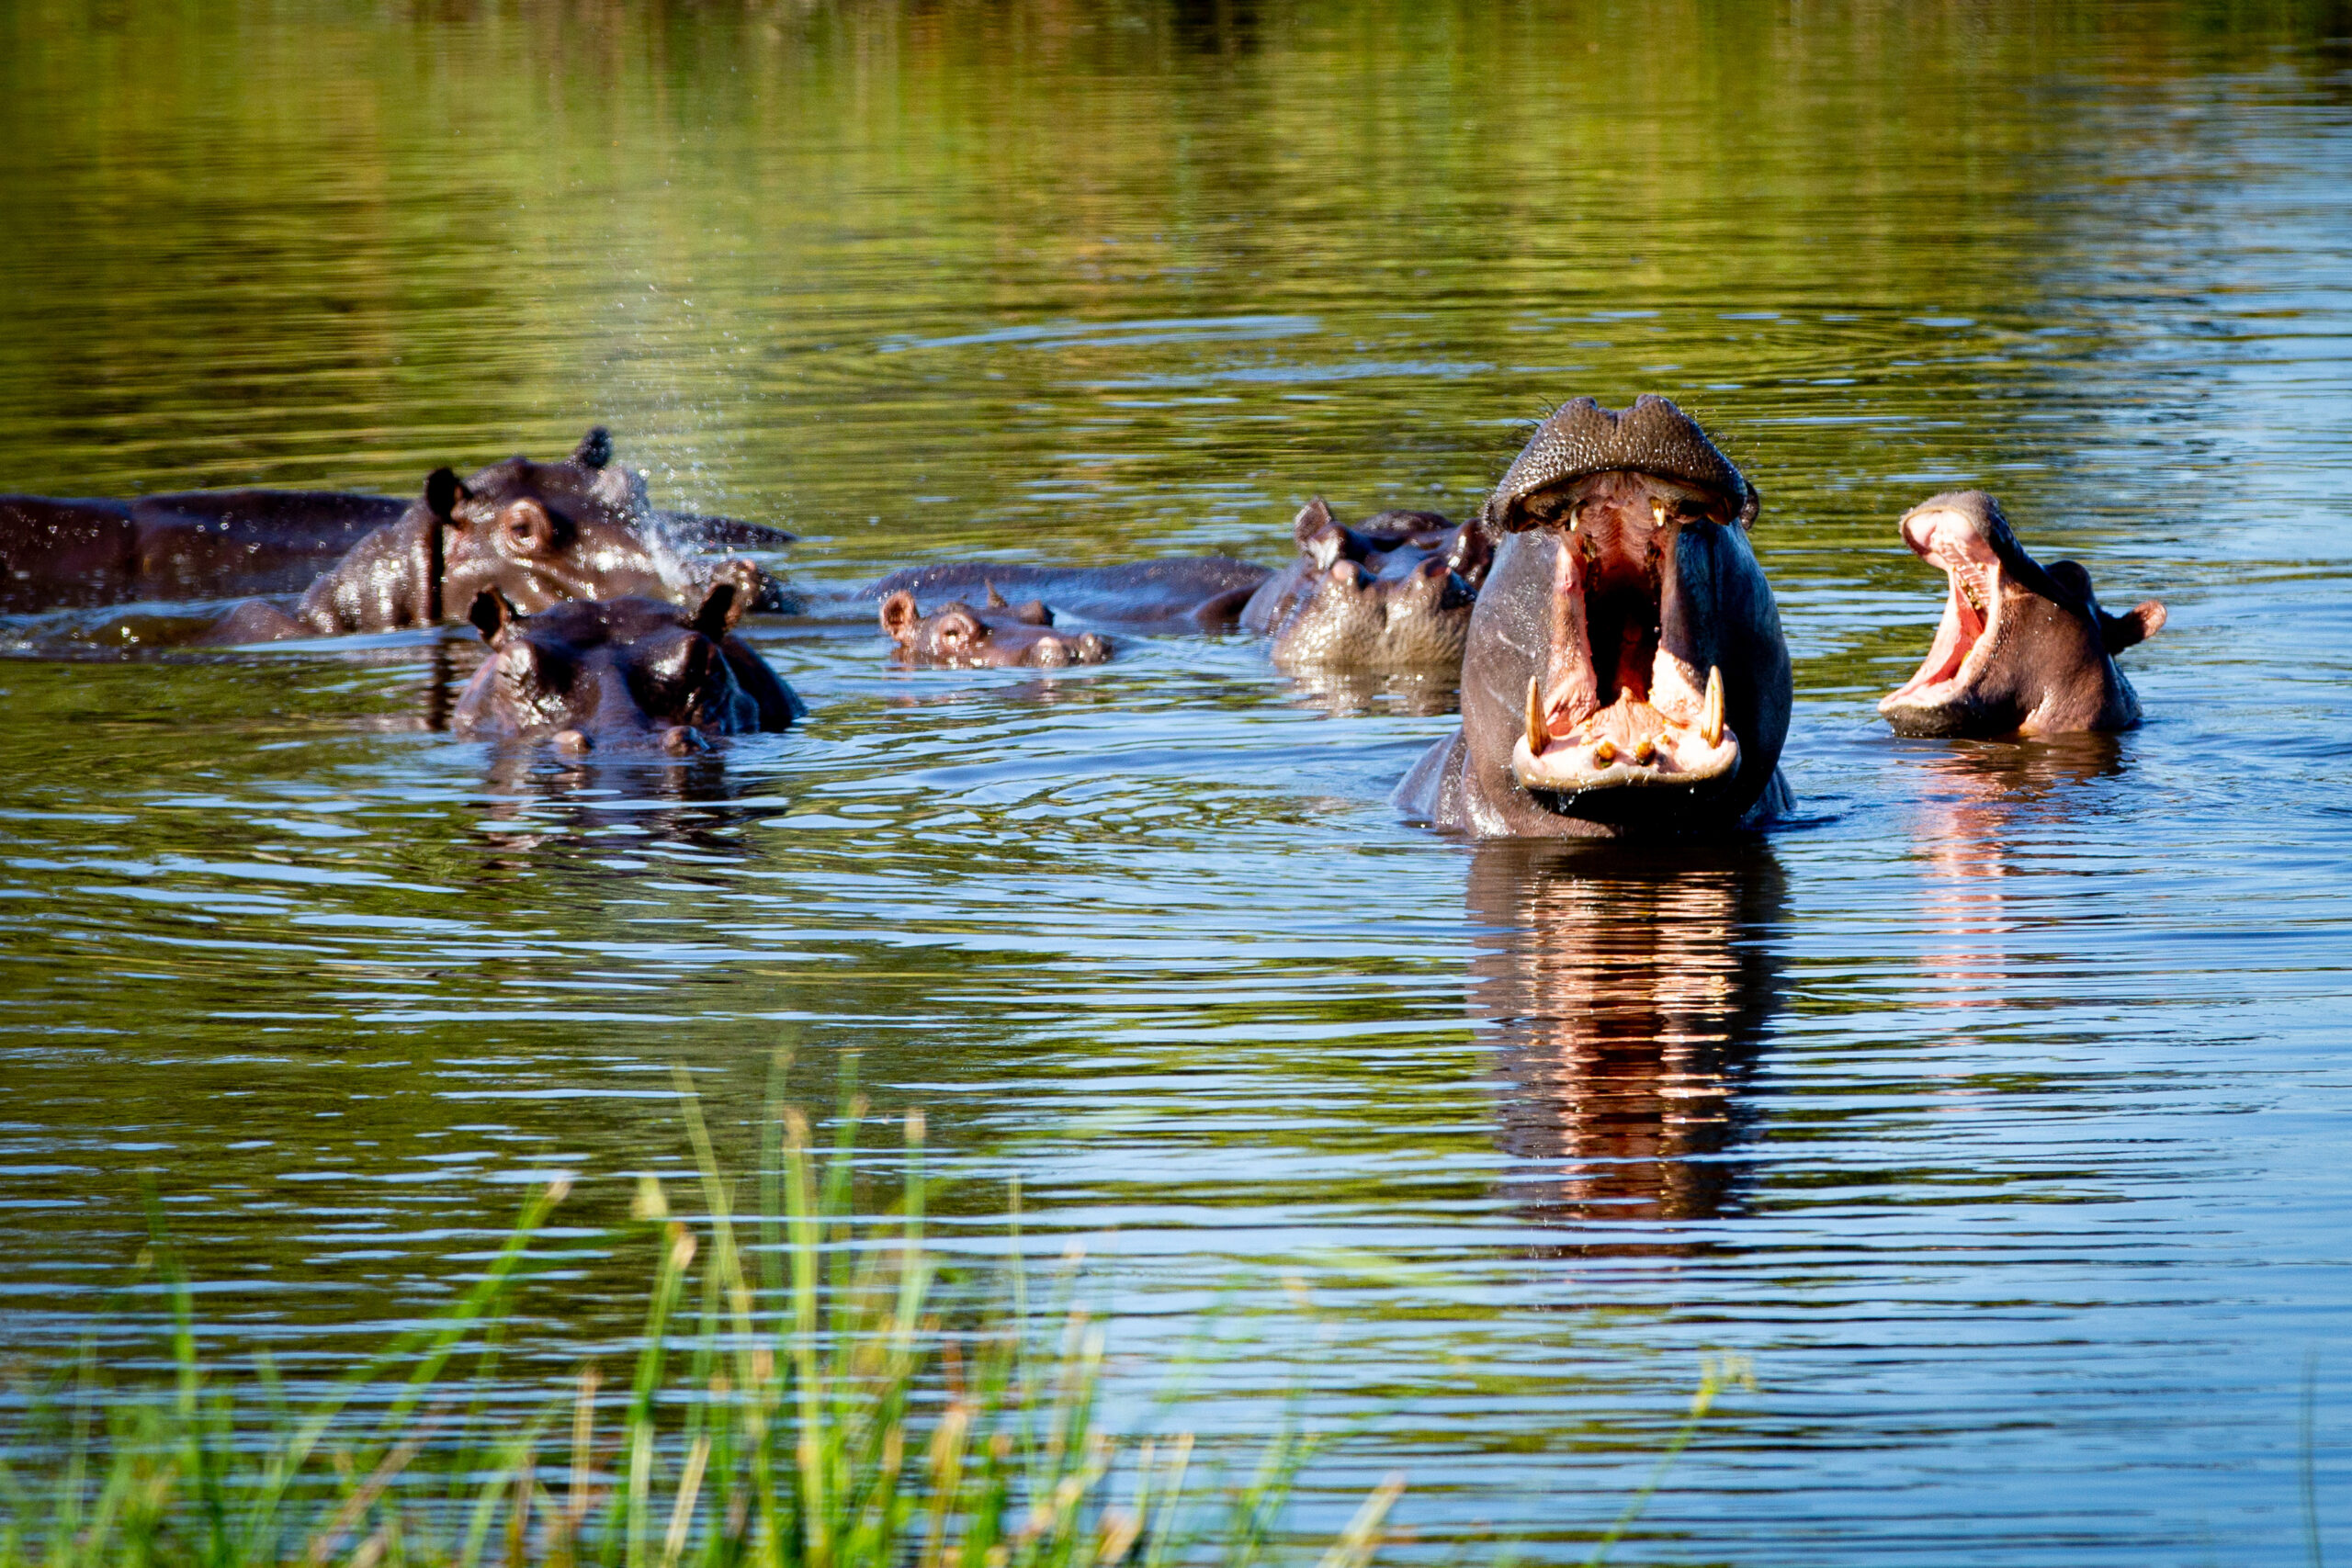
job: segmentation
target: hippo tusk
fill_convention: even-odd
[[[1579,530],[1583,502],[1578,502],[1572,506],[1568,521],[1568,529],[1573,534]]]
[[[1664,501],[1653,498],[1651,504],[1653,514],[1654,526],[1662,529],[1666,525],[1667,505]]]
[[[1549,739],[1540,691],[1540,676],[1531,676],[1528,685],[1525,710],[1526,739],[1531,755],[1540,757],[1548,744]]]
[[[1724,735],[1724,687],[1719,667],[1711,664],[1705,695],[1700,732],[1702,741],[1711,748],[1720,744]]]
[[[1595,761],[1604,766],[1613,761],[1616,756],[1616,748],[1610,739],[1603,738],[1595,743],[1592,749],[1592,754]]]

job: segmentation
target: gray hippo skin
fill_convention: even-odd
[[[2069,559],[2042,568],[2018,544],[1995,499],[1981,491],[1941,493],[1912,509],[1899,523],[1904,542],[1923,560],[1946,571],[1949,588],[1943,615],[1928,656],[1910,681],[1880,701],[1879,710],[1898,735],[1920,737],[1988,737],[2125,729],[2140,722],[2140,702],[2112,657],[2161,630],[2167,616],[2163,604],[2150,599],[2118,617],[2100,608],[2085,569]]]
[[[451,728],[461,736],[490,739],[546,737],[561,750],[577,753],[603,747],[656,747],[675,756],[707,749],[709,736],[786,729],[806,707],[757,654],[732,633],[757,588],[747,565],[721,568],[696,608],[686,611],[665,600],[639,596],[558,603],[534,615],[524,615],[493,585],[479,590],[468,615],[492,650],[457,701]]]
[[[1319,496],[1302,509],[1294,524],[1299,556],[1258,588],[1241,612],[1241,627],[1271,638],[1270,657],[1283,668],[1452,669],[1462,662],[1474,603],[1493,558],[1487,535],[1470,524],[1457,526],[1437,513],[1386,511],[1352,528],[1338,520]]]
[[[1487,502],[1484,524],[1500,542],[1468,625],[1459,732],[1433,747],[1398,785],[1395,803],[1410,816],[1472,837],[1677,837],[1758,825],[1792,805],[1777,766],[1792,707],[1791,664],[1772,595],[1746,536],[1761,503],[1755,489],[1673,402],[1647,393],[1620,412],[1583,397],[1561,407],[1536,433]]]
[[[1052,668],[1107,662],[1114,651],[1109,640],[1093,632],[1070,633],[1055,630],[1053,611],[1038,599],[1011,605],[989,581],[981,608],[954,599],[924,615],[913,593],[902,590],[892,593],[879,608],[880,626],[896,645],[894,658],[903,665],[926,668]]]
[[[0,497],[0,611],[32,612],[135,602],[302,592],[292,611],[268,604],[241,605],[204,641],[242,641],[426,626],[464,612],[473,592],[492,582],[518,604],[637,592],[691,599],[709,581],[709,563],[679,559],[677,547],[780,547],[792,535],[735,520],[660,511],[647,503],[643,475],[611,463],[610,437],[597,426],[565,460],[543,465],[517,456],[461,481],[437,471],[416,502],[352,493],[249,490],[156,495],[128,502]],[[761,608],[780,605],[781,590],[763,580]]]
[[[401,519],[409,503],[391,498],[352,493],[243,490],[152,495],[130,501],[0,496],[0,612],[32,613],[153,600],[198,599],[298,592],[371,530]]]
[[[1090,568],[1057,568],[1000,562],[960,562],[901,569],[856,592],[856,599],[880,602],[903,592],[927,603],[956,599],[969,603],[993,592],[1023,594],[1050,603],[1059,611],[1090,622],[1155,631],[1219,631],[1232,629],[1250,596],[1272,574],[1267,568],[1225,557],[1182,558]]]

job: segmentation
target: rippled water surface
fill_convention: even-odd
[[[2306,1562],[2305,1457],[2325,1547],[2352,1552],[2352,21],[2339,6],[76,6],[30,0],[0,12],[0,489],[91,495],[255,482],[411,491],[432,466],[562,451],[599,420],[665,501],[784,524],[804,537],[776,566],[810,589],[956,556],[1107,560],[1216,547],[1278,560],[1298,502],[1466,509],[1556,401],[1661,390],[1702,417],[1766,497],[1756,537],[1796,652],[1795,821],[1748,848],[1653,853],[1453,842],[1397,821],[1387,787],[1451,719],[1442,682],[1292,681],[1246,638],[1142,639],[1108,667],[1048,674],[893,672],[865,626],[771,619],[752,635],[814,708],[807,727],[675,765],[492,751],[428,728],[471,642],[405,635],[210,657],[75,651],[58,616],[11,619],[0,676],[0,1355],[133,1330],[109,1302],[143,1242],[142,1171],[195,1258],[218,1342],[330,1353],[441,1303],[532,1184],[571,1171],[581,1235],[622,1212],[636,1172],[684,1168],[670,1073],[682,1063],[740,1143],[780,1044],[796,1097],[824,1104],[853,1051],[881,1147],[910,1105],[969,1177],[949,1197],[958,1247],[1001,1249],[1012,1178],[1036,1249],[1085,1239],[1129,1394],[1216,1311],[1197,1419],[1261,1432],[1295,1390],[1322,1422],[1363,1421],[1310,1482],[1335,1510],[1395,1465],[1424,1550],[1490,1525],[1564,1557],[1644,1478],[1710,1349],[1751,1353],[1758,1375],[1679,1461],[1620,1560],[1758,1563]],[[1912,501],[1962,482],[1995,490],[2036,552],[2086,560],[2112,604],[2161,594],[2172,624],[2124,660],[2151,719],[2122,738],[2029,745],[1893,740],[1871,706],[1923,653],[1942,589],[1892,529]],[[551,1364],[629,1332],[643,1260],[594,1256],[535,1303]]]

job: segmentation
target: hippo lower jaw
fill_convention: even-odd
[[[1688,789],[1727,777],[1737,772],[1740,743],[1724,720],[1722,673],[1711,666],[1704,694],[1694,694],[1680,660],[1662,652],[1647,699],[1628,687],[1606,708],[1591,704],[1561,732],[1553,729],[1555,716],[1577,712],[1577,702],[1545,698],[1536,679],[1530,682],[1526,734],[1513,745],[1512,773],[1523,788],[1551,797],[1556,809],[1572,810],[1585,793],[1625,789]]]
[[[1956,733],[1968,726],[1971,695],[1981,683],[2007,631],[2005,602],[2017,589],[2007,578],[1999,554],[1968,521],[1951,512],[1938,510],[1905,518],[1901,530],[1905,542],[1920,558],[1946,570],[1948,592],[1943,615],[1928,655],[1910,680],[1881,700],[1877,709],[1899,736],[1928,737]]]

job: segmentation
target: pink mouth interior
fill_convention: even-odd
[[[1928,654],[1915,675],[1886,700],[1915,698],[1961,679],[1979,648],[1985,646],[1998,618],[2002,583],[1999,557],[1967,521],[1949,512],[1937,512],[1905,520],[1902,529],[1906,544],[1923,559],[1946,570],[1949,589],[1944,612]]]

